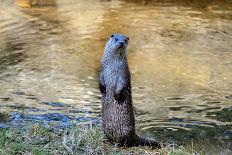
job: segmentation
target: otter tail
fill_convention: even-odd
[[[149,146],[153,148],[160,148],[165,146],[161,143],[153,139],[145,137],[141,137],[137,135],[136,134],[135,141],[134,145],[137,146]]]

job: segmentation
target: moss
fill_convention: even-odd
[[[148,147],[117,148],[107,143],[105,143],[103,134],[99,126],[94,126],[88,125],[72,127],[65,129],[49,129],[37,124],[36,124],[23,128],[16,128],[0,129],[0,154],[32,154],[36,155],[65,154],[107,154],[111,155],[140,154],[149,154],[172,155],[191,155],[193,151],[182,147],[175,149],[170,147],[166,147],[158,150],[153,150]]]

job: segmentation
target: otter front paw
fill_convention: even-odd
[[[117,92],[114,96],[115,100],[120,102],[124,100],[125,98],[122,92],[118,93]]]
[[[102,85],[99,85],[99,88],[102,95],[106,94],[106,87]]]

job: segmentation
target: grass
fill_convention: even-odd
[[[49,129],[37,124],[29,126],[25,128],[14,128],[0,129],[0,155],[5,155],[25,154],[32,155],[30,154],[39,155],[62,154],[92,154],[115,155],[123,155],[127,154],[134,155],[138,154],[155,155],[189,155],[194,154],[192,150],[188,150],[183,147],[176,149],[168,146],[158,150],[147,147],[118,148],[113,146],[109,144],[104,141],[104,137],[100,127],[98,126],[87,125],[71,127],[66,129]]]

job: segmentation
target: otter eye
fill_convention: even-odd
[[[116,43],[118,40],[118,38],[115,38]]]
[[[115,36],[113,35],[112,33],[111,38]]]

